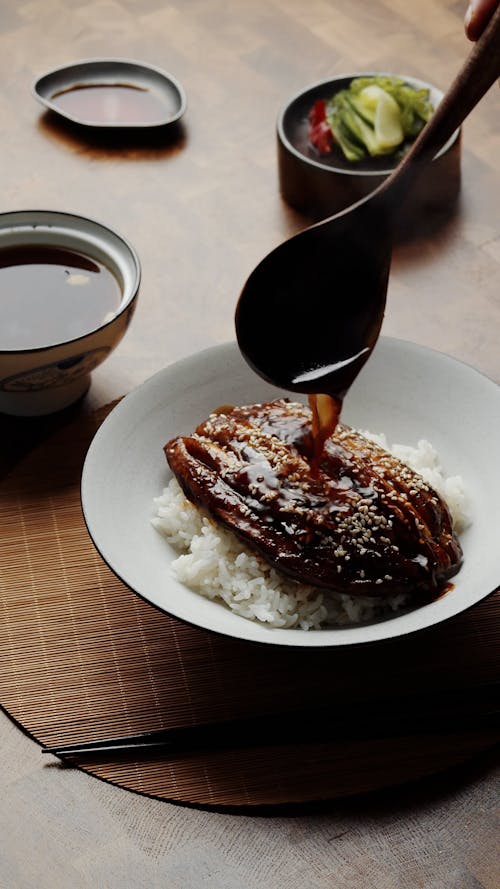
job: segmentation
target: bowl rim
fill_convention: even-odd
[[[101,435],[110,433],[109,429],[125,409],[126,400],[136,401],[153,385],[155,380],[164,382],[164,376],[172,374],[175,370],[184,372],[195,360],[199,362],[214,357],[232,354],[237,348],[236,342],[231,339],[184,356],[157,371],[132,390],[113,407],[97,430],[87,451],[80,479],[80,498],[84,523],[94,547],[115,577],[130,591],[158,611],[197,629],[224,637],[240,640],[253,645],[270,645],[277,648],[309,650],[348,648],[385,644],[418,633],[424,633],[469,611],[499,591],[500,587],[498,583],[473,602],[449,614],[442,615],[422,626],[398,628],[398,633],[374,638],[351,641],[323,642],[320,636],[310,636],[310,640],[318,640],[318,644],[302,642],[290,641],[290,629],[265,628],[270,630],[269,637],[255,638],[230,632],[225,628],[203,625],[184,615],[180,616],[176,610],[154,601],[145,593],[136,589],[124,575],[123,568],[118,568],[97,536],[88,508],[88,476],[91,463],[95,458],[95,448],[100,446]],[[444,351],[424,344],[398,337],[383,335],[379,339],[385,349],[410,349],[413,354],[430,355],[436,360],[443,361],[455,367],[465,368],[493,390],[498,389],[496,381],[474,365]],[[247,623],[246,618],[241,618],[243,624]],[[109,420],[106,433],[104,429]],[[384,625],[391,622],[381,621]]]
[[[185,89],[176,77],[158,66],[140,60],[121,57],[104,56],[77,60],[57,67],[38,76],[32,83],[31,92],[32,96],[48,109],[72,122],[84,127],[89,127],[93,129],[151,129],[165,127],[175,123],[185,114],[187,107],[187,97]],[[154,124],[146,123],[125,124],[118,122],[106,124],[88,121],[83,121],[79,118],[61,110],[57,104],[46,98],[39,92],[39,85],[45,80],[58,73],[82,66],[91,67],[102,63],[129,66],[133,66],[154,72],[170,83],[178,93],[179,101],[179,108],[173,115],[166,119]]]
[[[5,217],[26,215],[26,223],[19,222],[19,228],[29,224],[28,218],[38,214],[57,217],[61,223],[61,216],[71,220],[81,220],[93,226],[104,230],[118,239],[129,253],[135,273],[129,296],[121,304],[119,308],[110,320],[88,331],[80,336],[39,347],[20,349],[0,349],[0,355],[25,355],[45,352],[82,341],[114,324],[121,315],[134,303],[140,287],[142,271],[140,261],[137,252],[130,242],[114,228],[94,218],[65,211],[39,209],[17,210],[6,211],[0,213],[0,232],[2,228],[2,221]],[[11,227],[17,227],[17,223]]]
[[[336,75],[330,79],[314,83],[294,94],[280,110],[277,120],[277,131],[279,140],[285,149],[305,165],[313,167],[326,172],[339,175],[361,177],[379,177],[388,176],[395,170],[397,165],[388,169],[368,170],[347,169],[326,164],[299,151],[289,139],[285,131],[284,120],[288,111],[293,104],[308,93],[334,83],[340,80],[352,80],[358,77],[386,76],[401,79],[413,86],[432,90],[438,94],[440,103],[444,95],[443,91],[434,84],[412,76],[399,73],[383,71],[360,71]],[[447,152],[457,140],[461,129],[458,128],[435,156],[434,161]]]

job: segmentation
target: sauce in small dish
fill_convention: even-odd
[[[161,95],[150,88],[132,84],[122,83],[110,84],[104,83],[86,84],[74,85],[54,93],[52,99],[59,109],[75,118],[79,118],[82,122],[95,125],[99,124],[104,126],[115,125],[129,126],[134,125],[159,125],[176,110],[172,101],[168,101],[168,97]]]
[[[186,108],[186,96],[182,85],[171,75],[149,64],[123,59],[95,59],[75,63],[52,71],[38,78],[33,87],[33,94],[44,106],[64,118],[81,126],[96,128],[146,129],[170,126],[181,118]]]

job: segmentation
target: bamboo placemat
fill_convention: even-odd
[[[412,692],[463,689],[465,700],[475,686],[498,677],[498,593],[463,615],[435,628],[400,640],[349,649],[323,651],[278,649],[221,637],[176,621],[138,598],[112,574],[95,550],[87,534],[80,509],[79,486],[82,463],[91,438],[110,409],[111,405],[89,417],[80,417],[27,457],[5,480],[0,490],[0,609],[0,704],[26,731],[43,744],[68,743],[228,718],[327,703],[341,711],[345,702],[397,698]],[[217,806],[262,805],[317,800],[356,793],[423,776],[465,759],[495,742],[494,732],[471,727],[459,734],[301,745],[292,743],[277,747],[180,755],[119,755],[113,760],[86,759],[84,770],[128,789],[171,800]]]

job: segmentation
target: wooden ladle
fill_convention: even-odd
[[[264,258],[248,278],[238,301],[235,320],[238,344],[243,355],[252,368],[265,379],[284,389],[305,393],[325,393],[340,406],[342,399],[372,351],[379,335],[384,313],[393,239],[398,222],[400,204],[422,171],[463,122],[500,74],[500,11],[499,7],[450,88],[404,159],[388,179],[370,195],[352,206],[289,239]]]

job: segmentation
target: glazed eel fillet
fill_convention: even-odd
[[[283,399],[268,403],[217,409],[189,436],[176,437],[165,445],[166,457],[187,498],[207,511],[216,521],[231,530],[279,571],[296,581],[345,593],[382,597],[403,593],[416,593],[422,598],[434,598],[462,565],[462,550],[453,530],[448,508],[438,495],[422,478],[399,460],[346,425],[340,425],[326,443],[318,467],[312,466],[313,445],[309,407]]]

